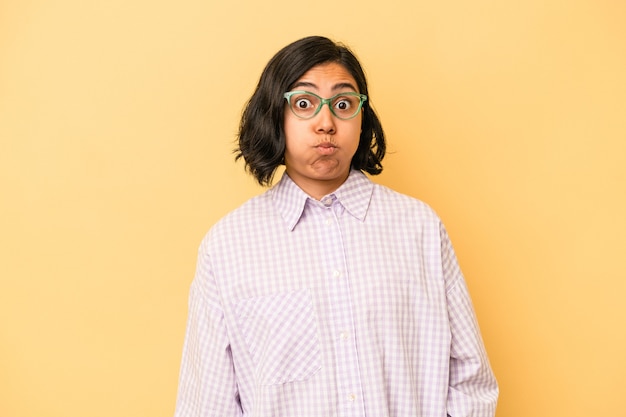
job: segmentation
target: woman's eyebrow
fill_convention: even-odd
[[[347,82],[343,82],[336,84],[332,87],[332,91],[342,90],[347,88],[352,90],[356,92],[358,91],[356,87],[351,83]],[[304,81],[298,81],[293,85],[292,89],[298,88],[301,87],[308,87],[317,90],[319,89],[317,85],[315,83]]]
[[[294,89],[300,87],[309,87],[314,89],[318,89],[318,88],[314,83],[302,81],[298,81],[300,82],[296,82],[292,87],[292,89]]]
[[[338,90],[342,90],[348,88],[356,92],[358,91],[356,87],[351,83],[347,82],[343,82],[335,85],[332,89],[334,91]]]

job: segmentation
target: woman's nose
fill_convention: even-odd
[[[329,102],[326,106],[323,105],[318,114],[315,118],[317,123],[316,128],[317,132],[331,133],[335,133],[335,117],[332,113],[329,106]]]

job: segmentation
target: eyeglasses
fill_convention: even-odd
[[[338,118],[344,120],[352,119],[358,114],[367,98],[366,95],[353,92],[346,92],[340,93],[330,98],[325,99],[313,93],[305,91],[291,91],[283,94],[288,103],[291,110],[296,117],[303,119],[309,119],[318,114],[324,104],[327,104],[332,114]]]

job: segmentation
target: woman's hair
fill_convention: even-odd
[[[360,93],[368,95],[367,81],[363,69],[355,56],[346,46],[336,43],[325,37],[313,36],[301,39],[281,49],[268,63],[264,70],[254,93],[244,109],[240,123],[238,137],[238,146],[235,152],[237,160],[243,157],[247,169],[261,185],[269,185],[278,166],[284,163],[284,156],[286,144],[283,126],[285,106],[284,93],[290,91],[293,84],[312,68],[320,64],[337,63],[343,66],[354,78]],[[362,106],[362,124],[359,145],[351,163],[352,168],[376,175],[382,172],[382,160],[385,154],[386,146],[382,126],[371,105],[371,97]]]

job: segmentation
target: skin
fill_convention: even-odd
[[[285,162],[286,172],[295,183],[309,195],[318,200],[336,190],[348,177],[352,159],[358,147],[361,130],[362,113],[349,120],[341,120],[333,115],[325,104],[318,114],[311,119],[303,120],[294,115],[288,107],[285,108],[284,129],[286,140]],[[316,66],[307,71],[294,85],[292,90],[305,90],[326,98],[348,91],[358,92],[356,81],[342,65],[335,63],[329,63]]]

